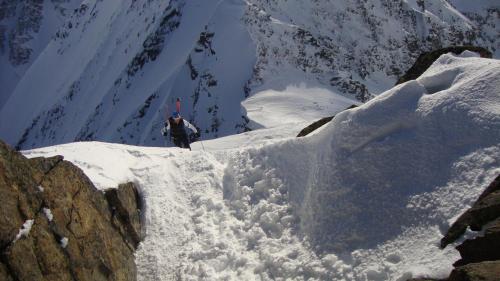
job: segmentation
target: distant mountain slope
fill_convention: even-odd
[[[29,148],[81,140],[97,140],[146,145],[164,145],[159,132],[166,115],[172,111],[175,98],[183,99],[182,115],[200,128],[205,139],[214,138],[245,131],[257,125],[266,127],[270,124],[254,121],[248,111],[259,117],[276,105],[265,102],[267,90],[285,96],[288,88],[299,89],[312,101],[319,92],[322,100],[332,100],[332,106],[318,105],[314,102],[303,105],[309,116],[329,116],[352,102],[339,105],[334,101],[349,99],[355,102],[364,102],[391,86],[421,52],[447,45],[470,43],[487,47],[497,53],[496,18],[499,9],[492,2],[482,1],[479,10],[486,20],[470,20],[446,1],[385,1],[381,0],[359,1],[297,1],[226,0],[208,1],[162,0],[140,1],[135,0],[105,1],[90,0],[81,5],[71,16],[19,81],[0,111],[0,119],[16,121],[0,123],[0,137],[19,148]],[[255,96],[253,103],[241,104],[248,96]]]
[[[37,58],[39,54],[43,51],[61,25],[62,26],[66,19],[80,4],[82,0],[19,1],[18,1],[7,0],[0,2],[0,85],[2,85],[0,92],[0,109],[7,100],[19,81],[26,71]]]

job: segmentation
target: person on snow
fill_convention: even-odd
[[[179,112],[173,112],[172,116],[169,117],[161,131],[163,136],[167,136],[169,130],[171,130],[170,134],[173,141],[175,145],[181,148],[186,148],[191,149],[189,142],[187,133],[185,127],[189,128],[196,134],[198,133],[197,129],[191,124],[180,116]]]

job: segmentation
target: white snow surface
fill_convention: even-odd
[[[18,1],[3,1],[0,10],[3,14],[0,18],[0,85],[2,85],[0,91],[0,109],[7,100],[19,81],[35,60],[43,51],[59,27],[63,24],[66,19],[67,15],[72,13],[74,8],[78,7],[82,2],[82,0],[65,0],[61,1],[40,1],[36,2]]]
[[[53,215],[50,209],[48,208],[44,208],[42,209],[47,219],[51,222],[53,219]]]
[[[20,238],[24,236],[28,236],[33,225],[34,221],[33,219],[29,220],[26,220],[22,227],[20,228],[18,233],[15,238],[14,241],[15,242],[20,239]]]
[[[451,222],[470,205],[500,171],[500,64],[499,60],[443,55],[420,78],[395,87],[358,108],[341,112],[329,123],[309,136],[301,138],[292,137],[301,129],[301,123],[289,123],[278,130],[266,129],[193,144],[193,151],[174,148],[145,147],[97,142],[80,142],[42,148],[22,152],[28,157],[61,155],[81,168],[99,189],[114,187],[123,182],[132,181],[137,185],[144,200],[145,237],[135,254],[139,280],[403,280],[413,277],[426,276],[438,278],[448,275],[459,256],[452,244],[443,250],[439,249],[439,241]]]
[[[69,240],[67,237],[63,237],[60,241],[60,244],[62,248],[66,248],[68,244]]]
[[[289,86],[282,90],[274,90],[270,89],[259,92],[242,102],[242,106],[245,108],[247,117],[253,122],[248,125],[254,128],[271,128],[286,123],[306,122],[311,120],[320,119],[326,116],[331,116],[345,109],[354,104],[357,105],[361,103],[345,97],[344,97],[327,89],[318,87],[309,87],[303,83],[297,86]]]

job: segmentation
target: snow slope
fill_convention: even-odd
[[[0,85],[2,85],[0,92],[0,109],[12,93],[19,81],[31,65],[45,48],[56,32],[63,24],[72,12],[76,8],[81,4],[82,0],[53,0],[49,1],[3,1],[0,5]]]
[[[302,122],[310,122],[324,117],[333,115],[351,106],[360,104],[360,102],[342,96],[337,93],[321,87],[313,87],[302,84],[297,86],[291,85],[282,91],[272,90],[262,91],[250,97],[242,102],[242,106],[245,108],[247,117],[251,121],[249,125],[253,128],[273,128],[287,123]]]
[[[176,96],[183,100],[182,115],[189,120],[195,120],[206,136],[233,133],[236,126],[243,122],[239,103],[244,95],[243,87],[250,76],[255,59],[253,46],[243,24],[240,20],[246,6],[240,1],[127,1],[118,1],[91,1],[83,4],[48,45],[44,52],[23,77],[12,95],[0,112],[0,118],[5,120],[16,115],[16,123],[0,122],[1,135],[7,142],[29,147],[80,140],[104,139],[115,142],[157,145],[161,144],[158,133],[163,123],[165,114],[171,114]],[[221,101],[225,107],[218,106]],[[201,113],[203,118],[196,118]]]
[[[422,52],[450,45],[472,44],[484,46],[495,52],[498,47],[498,6],[489,1],[478,1],[476,11],[471,12],[468,5],[456,0],[454,6],[443,0],[354,1],[328,0],[311,1],[217,0],[122,0],[112,1],[86,0],[65,19],[62,27],[53,35],[46,34],[35,61],[15,79],[11,70],[2,71],[2,81],[19,79],[12,91],[6,88],[8,99],[0,110],[0,120],[15,120],[15,122],[0,122],[0,137],[12,145],[24,149],[84,140],[94,140],[152,146],[163,144],[158,132],[167,114],[171,113],[176,97],[183,99],[182,116],[198,126],[205,139],[216,138],[288,121],[300,107],[274,115],[274,120],[266,120],[267,113],[283,102],[304,100],[308,120],[332,115],[352,103],[363,102],[388,89]],[[66,0],[43,1],[48,5]],[[314,106],[321,101],[328,104]]]
[[[295,123],[273,135],[270,130],[260,130],[193,144],[193,151],[170,148],[145,147],[95,142],[81,142],[24,151],[27,157],[62,155],[83,169],[100,190],[131,180],[139,186],[145,203],[146,237],[136,253],[139,280],[401,280],[417,276],[445,277],[459,255],[452,246],[440,251],[439,242],[442,234],[456,217],[467,208],[500,171],[500,61],[478,58],[469,52],[462,56],[442,55],[421,78],[395,87],[360,107],[340,113],[329,123],[308,137],[292,138],[300,129]]]

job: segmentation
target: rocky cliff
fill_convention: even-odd
[[[0,280],[136,280],[136,270],[133,253],[141,238],[140,207],[139,193],[132,183],[120,185],[118,189],[112,189],[104,193],[96,189],[86,175],[78,167],[60,157],[28,159],[0,141],[0,196],[2,200],[0,207]]]

